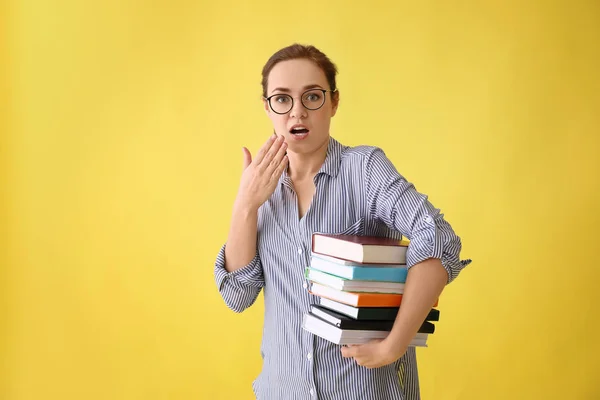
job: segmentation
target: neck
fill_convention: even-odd
[[[323,164],[326,158],[329,140],[327,140],[317,149],[310,153],[295,153],[288,150],[288,156],[289,162],[288,169],[288,173],[292,181],[302,181],[308,179],[313,179]]]

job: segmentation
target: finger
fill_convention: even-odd
[[[255,164],[260,164],[267,153],[267,152],[271,147],[275,141],[276,140],[276,136],[272,134],[259,150],[257,153],[256,157],[254,159]]]
[[[343,357],[348,358],[354,357],[355,353],[354,349],[350,347],[346,346],[345,346],[341,348],[341,352]]]
[[[283,142],[279,148],[279,149],[267,167],[265,171],[265,173],[273,173],[281,163],[283,159],[283,158],[286,154],[287,148],[287,143]]]
[[[267,169],[282,145],[284,140],[283,136],[279,136],[271,146],[261,161],[257,163],[258,168],[263,171]]]
[[[243,170],[244,170],[250,165],[252,161],[252,157],[250,151],[245,147],[242,148],[243,152]]]
[[[276,181],[280,178],[283,172],[286,168],[288,164],[289,160],[287,155],[284,155],[282,160],[279,164],[275,170],[272,175],[272,180]]]

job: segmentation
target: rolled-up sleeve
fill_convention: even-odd
[[[398,231],[410,240],[407,256],[407,269],[429,258],[439,258],[448,275],[448,283],[452,282],[459,274],[464,267],[471,263],[471,259],[463,260],[459,259],[462,247],[460,238],[445,219],[443,214],[430,203],[427,195],[418,192],[412,183],[408,182],[398,171],[382,150],[375,147],[366,159],[365,168],[366,200],[371,214],[375,219],[384,223],[390,228]]]
[[[218,289],[227,306],[232,310],[239,313],[251,306],[255,301],[264,285],[264,277],[261,263],[258,251],[250,263],[234,271],[230,272],[225,269],[225,251],[226,243],[221,248],[217,256],[214,269],[215,280]]]

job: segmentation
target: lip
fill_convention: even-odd
[[[296,124],[291,127],[290,127],[289,131],[290,139],[295,142],[301,141],[306,139],[309,135],[310,134],[310,130],[306,125],[302,124]],[[292,129],[294,129],[295,128],[302,128],[307,130],[307,132],[306,133],[296,134],[292,133]]]
[[[302,124],[296,124],[292,126],[291,126],[288,131],[288,132],[292,133],[290,132],[295,128],[301,128],[305,129],[310,132],[310,130],[306,125]]]

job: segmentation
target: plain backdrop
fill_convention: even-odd
[[[592,399],[600,397],[597,330],[598,272],[600,89],[600,7],[596,1],[497,1],[421,2],[397,1],[312,1],[281,3],[269,1],[72,1],[8,0],[0,11],[1,130],[1,344],[0,398],[8,400],[65,400],[252,399],[251,383],[262,367],[259,350],[263,317],[262,295],[253,307],[240,315],[229,311],[218,294],[212,273],[216,254],[225,241],[242,163],[242,145],[255,152],[273,131],[260,102],[260,71],[270,54],[294,42],[315,44],[339,66],[340,109],[332,124],[332,135],[346,145],[368,144],[382,147],[400,171],[441,210],[463,240],[463,257],[474,261],[440,298],[441,319],[427,349],[417,349],[423,399]]]

